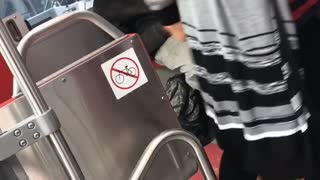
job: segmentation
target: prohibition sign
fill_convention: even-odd
[[[113,84],[118,88],[123,90],[127,90],[135,86],[137,83],[140,77],[140,71],[138,66],[136,62],[130,58],[126,57],[124,57],[117,60],[112,64],[110,72],[110,77],[112,81]]]

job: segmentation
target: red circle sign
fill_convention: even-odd
[[[117,60],[112,64],[110,72],[110,77],[112,81],[112,82],[116,87],[120,89],[125,90],[129,89],[135,86],[139,80],[140,72],[139,68],[136,62],[130,58],[126,57],[124,57]]]

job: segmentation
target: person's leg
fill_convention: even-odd
[[[307,22],[299,31],[299,38],[300,38],[302,63],[305,69],[305,75],[307,88],[306,89],[307,98],[305,97],[309,110],[312,116],[309,120],[309,130],[310,142],[312,149],[313,154],[312,160],[313,162],[310,174],[306,176],[305,180],[316,180],[320,179],[320,135],[319,131],[320,125],[320,95],[319,91],[320,89],[317,83],[318,78],[320,74],[318,67],[320,66],[320,60],[319,62],[320,55],[319,50],[320,38],[319,34],[320,28],[320,19],[314,17]]]
[[[245,171],[243,167],[242,158],[236,154],[228,152],[224,152],[222,157],[220,169],[220,180],[256,180],[257,178],[257,174],[252,173]]]

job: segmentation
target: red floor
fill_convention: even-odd
[[[211,144],[205,147],[205,148],[207,155],[214,170],[217,177],[219,177],[219,169],[221,161],[222,153],[223,153],[221,149],[219,148],[217,144]],[[204,180],[200,171],[195,175],[195,176],[190,179],[191,180]],[[259,180],[261,180],[261,178],[256,179]]]
[[[205,151],[206,149],[207,155],[208,157],[217,177],[219,176],[219,168],[221,160],[222,152],[222,150],[218,147],[219,146],[215,144],[211,144],[207,146],[206,145]],[[201,174],[201,172],[199,172],[190,180],[204,180],[204,179]]]

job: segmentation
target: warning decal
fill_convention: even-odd
[[[148,80],[133,48],[130,49],[124,52],[108,61],[101,65],[103,71],[117,99],[120,99],[143,85],[148,82]]]

